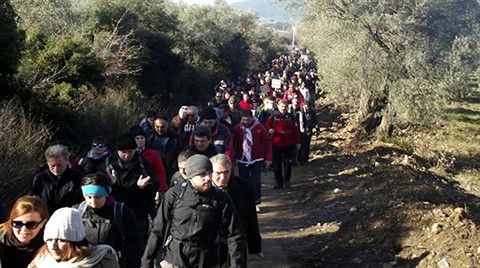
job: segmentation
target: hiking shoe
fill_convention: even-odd
[[[258,214],[261,210],[259,206],[257,204],[256,206],[256,211]]]
[[[279,189],[283,188],[283,185],[277,184],[275,184],[273,188],[274,189]]]
[[[291,187],[290,182],[284,182],[285,189],[286,188],[290,188]]]

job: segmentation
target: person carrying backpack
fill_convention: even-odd
[[[211,181],[212,175],[212,164],[207,156],[196,154],[187,159],[186,172],[188,181],[177,185],[169,189],[161,203],[142,259],[142,268],[152,267],[153,259],[157,258],[157,252],[162,246],[165,252],[165,256],[161,263],[161,267],[197,267],[202,268],[219,266],[219,256],[220,236],[225,237],[230,260],[230,268],[246,267],[245,259],[246,249],[246,244],[240,220],[230,196],[221,190],[214,188]]]
[[[85,228],[86,239],[92,244],[105,244],[111,246],[117,253],[119,257],[119,263],[122,268],[133,267],[139,267],[141,254],[139,247],[140,238],[136,231],[136,222],[132,209],[120,202],[115,202],[111,196],[111,180],[104,173],[93,173],[85,176],[82,180],[82,192],[85,199],[82,203],[75,205],[74,208],[77,208],[82,216],[82,221]]]

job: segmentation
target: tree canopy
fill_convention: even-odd
[[[377,129],[382,133],[390,133],[393,126],[400,126],[406,124],[431,124],[446,100],[459,96],[465,93],[470,75],[477,70],[480,62],[478,42],[480,21],[480,9],[478,1],[473,0],[395,1],[320,1],[306,0],[301,2],[306,13],[300,27],[302,44],[313,50],[317,55],[324,89],[336,100],[359,106],[359,123],[368,131]]]

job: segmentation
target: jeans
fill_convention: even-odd
[[[238,163],[239,176],[242,178],[246,179],[252,183],[254,191],[254,197],[256,205],[261,203],[261,175],[264,165],[264,161],[262,160],[263,161],[258,161],[247,166],[247,165],[242,163]]]

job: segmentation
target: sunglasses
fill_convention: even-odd
[[[92,147],[97,148],[103,148],[106,146],[104,144],[98,143],[92,143]]]
[[[32,230],[37,228],[41,222],[31,221],[26,222],[18,221],[12,221],[11,223],[14,228],[20,229],[24,226],[28,229]]]

